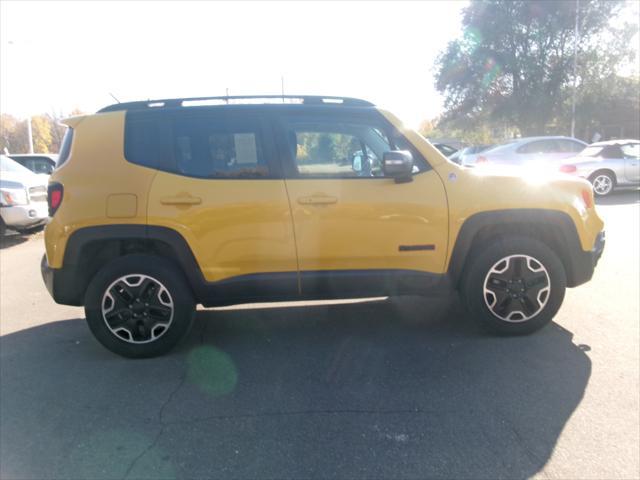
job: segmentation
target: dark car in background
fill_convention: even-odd
[[[433,143],[433,146],[437,149],[444,155],[447,157],[449,157],[454,154],[458,151],[457,149],[449,145],[442,143]]]

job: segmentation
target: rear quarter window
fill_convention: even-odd
[[[128,113],[126,117],[125,138],[125,158],[129,161],[136,164],[156,169],[167,169],[169,166],[170,154],[167,150],[171,148],[167,135],[171,134],[168,119],[154,114],[146,114],[146,111],[138,114],[134,114]]]
[[[70,155],[74,134],[74,128],[68,127],[64,135],[61,146],[58,159],[56,164],[56,168],[57,168],[64,164],[68,159]]]

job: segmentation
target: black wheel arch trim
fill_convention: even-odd
[[[101,225],[81,228],[72,233],[66,245],[62,271],[74,271],[82,264],[84,248],[95,242],[101,242],[113,240],[124,241],[122,240],[156,241],[166,244],[171,250],[176,261],[186,277],[196,296],[202,293],[201,286],[206,283],[202,272],[185,238],[175,230],[165,227],[140,224],[119,224],[115,225]],[[79,290],[77,286],[73,290]]]
[[[449,263],[448,272],[455,285],[459,282],[475,241],[482,230],[494,228],[497,234],[506,227],[547,226],[545,230],[538,232],[541,236],[552,236],[557,244],[556,248],[560,250],[555,252],[559,257],[565,268],[567,276],[567,286],[574,287],[586,282],[592,277],[595,265],[592,252],[583,250],[574,221],[566,212],[546,209],[511,209],[482,212],[475,214],[465,220],[457,236]]]

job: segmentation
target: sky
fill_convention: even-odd
[[[117,1],[25,2],[1,0],[0,5],[0,112],[22,117],[44,113],[67,114],[76,108],[86,112],[92,112],[115,101],[110,94],[122,101],[162,98],[225,95],[280,94],[283,76],[285,94],[307,94],[349,96],[364,98],[392,111],[411,127],[417,127],[422,120],[435,118],[442,111],[443,100],[434,87],[434,61],[447,42],[461,35],[461,11],[467,4],[467,0],[453,0],[413,2],[293,2]],[[629,18],[638,18],[639,0],[630,0]]]
[[[31,2],[1,1],[0,6],[0,111],[20,117],[53,111],[67,113],[76,108],[91,112],[115,102],[109,93],[124,101],[158,98],[225,95],[262,94],[280,94],[282,76],[286,94],[307,94],[352,96],[366,99],[391,110],[409,125],[416,127],[422,119],[435,117],[442,110],[442,99],[433,87],[433,63],[440,50],[460,32],[460,13],[466,2],[449,0],[421,2],[167,2]]]

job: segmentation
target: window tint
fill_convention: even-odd
[[[74,131],[72,127],[68,127],[64,135],[59,153],[58,160],[56,164],[56,168],[60,166],[65,163],[68,159],[70,154]]]
[[[212,118],[202,117],[194,117],[174,122],[173,131],[175,162],[176,170],[180,173],[193,176],[213,178],[226,177],[254,177],[267,176],[268,171],[260,142],[258,128],[250,125],[230,125]]]
[[[47,160],[43,159],[38,159],[33,161],[33,166],[32,170],[36,173],[41,174],[49,174],[52,172],[52,168],[50,164]]]
[[[167,149],[171,144],[166,142],[167,134],[170,134],[168,119],[161,118],[155,115],[143,115],[127,114],[125,132],[125,155],[126,159],[134,163],[144,166],[161,169],[162,165],[168,165],[171,152]]]
[[[258,122],[247,119],[246,121],[232,121],[220,115],[196,115],[179,113],[172,115],[142,114],[128,114],[125,143],[125,155],[128,160],[138,164],[189,176],[208,178],[257,178],[270,176]]]
[[[339,177],[344,178],[367,177],[378,177],[383,176],[382,167],[382,157],[385,151],[392,150],[387,136],[379,129],[373,126],[355,123],[334,123],[322,122],[292,122],[287,124],[287,133],[289,141],[289,147],[299,176],[308,177]]]

